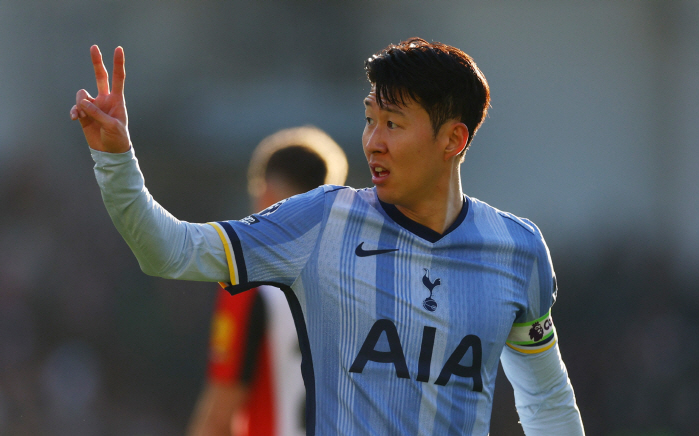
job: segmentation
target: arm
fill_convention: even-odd
[[[194,224],[178,220],[157,203],[149,193],[146,187],[132,148],[125,153],[115,154],[92,150],[92,155],[95,162],[95,175],[101,191],[104,203],[115,226],[134,253],[142,270],[147,274],[167,278],[206,281],[229,281],[227,260],[223,245],[214,227],[206,224]]]
[[[528,354],[515,350],[508,346],[505,347],[501,356],[501,362],[506,374],[514,389],[516,406],[526,436],[551,435],[584,436],[584,430],[579,411],[576,404],[573,389],[571,384],[557,344],[542,353]]]
[[[93,45],[90,50],[99,95],[93,99],[83,88],[76,95],[76,103],[70,110],[71,119],[79,121],[95,162],[95,172],[106,207],[115,225],[135,254],[143,271],[149,274],[169,278],[209,281],[225,281],[229,277],[224,248],[216,232],[211,226],[179,221],[153,200],[146,188],[132,149],[128,129],[128,120],[124,97],[124,86],[125,74],[123,49],[119,47],[115,50],[112,89],[110,93],[108,75],[98,47]]]
[[[557,282],[548,248],[538,228],[531,221],[525,220],[535,231],[537,237],[534,241],[536,257],[532,265],[532,272],[527,291],[527,306],[516,319],[501,355],[501,362],[507,376],[514,388],[516,405],[520,420],[527,436],[552,435],[580,436],[584,434],[583,424],[576,403],[573,389],[559,351],[558,340],[551,315],[551,308],[555,301],[558,289]]]
[[[187,436],[230,436],[233,432],[236,411],[240,410],[248,398],[248,390],[246,386],[211,382],[207,383],[199,398],[187,432]]]
[[[114,59],[113,88],[109,91],[108,76],[98,46],[92,46],[91,53],[99,95],[94,99],[84,89],[77,92],[75,105],[70,110],[71,119],[79,120],[96,164],[95,171],[106,207],[115,225],[136,256],[144,272],[162,277],[191,280],[229,282],[233,285],[254,281],[272,282],[289,285],[294,282],[314,247],[320,223],[324,216],[324,209],[310,210],[311,204],[324,204],[323,189],[299,201],[298,207],[289,207],[292,211],[290,217],[312,217],[304,222],[287,225],[289,220],[271,224],[274,236],[291,243],[281,245],[278,239],[271,241],[272,245],[264,244],[272,238],[264,234],[268,227],[263,225],[256,226],[249,236],[249,240],[241,242],[231,224],[192,224],[178,220],[155,202],[146,189],[130,142],[123,88],[125,75],[123,50],[119,47],[115,50]],[[264,262],[250,276],[246,272],[246,263],[241,254],[244,243],[251,263]]]

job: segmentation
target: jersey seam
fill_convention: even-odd
[[[314,254],[318,254],[321,239],[325,229],[327,225],[328,220],[329,212],[332,208],[328,206],[329,197],[327,194],[343,189],[345,189],[348,187],[338,187],[337,189],[333,189],[328,191],[323,190],[323,201],[324,207],[323,214],[318,232],[314,246],[312,251],[307,258],[303,266],[299,271],[299,273],[292,283],[292,285],[302,276],[304,272],[308,267],[310,261]]]
[[[537,237],[537,233],[531,225],[525,222],[522,218],[516,217],[515,217],[502,211],[497,210],[498,214],[502,217],[507,219],[517,224]]]

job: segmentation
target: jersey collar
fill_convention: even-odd
[[[456,229],[464,220],[468,212],[469,204],[468,197],[464,195],[462,208],[458,216],[449,228],[442,234],[439,233],[409,218],[399,211],[395,205],[383,202],[379,198],[378,200],[385,213],[399,225],[415,235],[424,239],[432,243],[435,243]]]

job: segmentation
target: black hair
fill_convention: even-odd
[[[430,43],[416,36],[396,45],[392,44],[374,55],[365,62],[366,77],[375,89],[377,103],[381,108],[386,104],[405,106],[407,100],[411,99],[421,105],[429,115],[435,136],[444,123],[451,119],[456,119],[465,124],[469,131],[469,137],[464,151],[470,144],[477,130],[485,119],[489,105],[490,95],[488,84],[483,74],[470,56],[457,48],[437,42]]]
[[[324,184],[328,170],[325,160],[315,151],[307,147],[299,145],[290,145],[275,151],[269,158],[265,171],[265,178],[280,178],[285,182],[292,186],[294,190],[300,193],[306,192]]]

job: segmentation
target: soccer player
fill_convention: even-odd
[[[96,45],[90,49],[98,86],[97,98],[80,89],[70,116],[80,122],[96,163],[95,172],[106,206],[116,226],[134,252],[144,272],[172,279],[228,281],[231,293],[264,283],[284,289],[292,309],[302,353],[302,369],[307,395],[307,434],[443,435],[450,434],[487,435],[499,359],[514,387],[517,410],[527,435],[580,435],[585,433],[560,351],[550,312],[557,289],[549,252],[540,231],[533,223],[463,194],[459,166],[490,105],[487,81],[471,57],[455,47],[414,38],[383,49],[364,62],[371,89],[364,101],[366,121],[361,141],[375,187],[363,189],[326,185],[241,220],[196,224],[179,221],[157,204],[146,190],[129,137],[123,92],[124,56],[122,48],[115,49],[113,89],[109,90],[108,75]]]
[[[250,291],[233,296],[219,287],[212,327],[206,384],[197,403],[188,434],[192,436],[246,436],[288,436],[305,434],[305,393],[300,368],[301,356],[293,320],[285,296],[278,288],[261,286]],[[280,131],[264,139],[254,151],[248,171],[248,190],[256,211],[261,211],[288,197],[305,192],[324,184],[343,185],[349,168],[344,152],[326,133],[316,127],[299,127]]]

